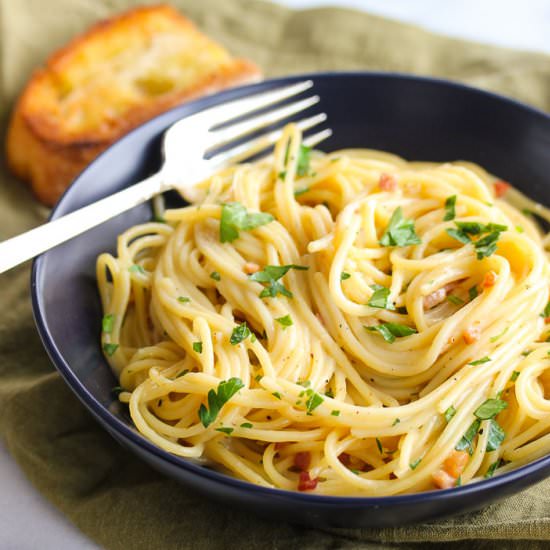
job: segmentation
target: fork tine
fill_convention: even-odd
[[[216,169],[221,166],[238,162],[250,157],[276,143],[283,133],[283,128],[268,133],[260,137],[255,138],[212,157],[208,162],[212,162],[212,168]],[[295,123],[300,130],[304,131],[324,122],[328,118],[324,112],[319,114],[299,121]]]
[[[206,121],[210,124],[210,128],[214,128],[232,120],[269,106],[301,93],[313,86],[313,80],[307,80],[295,84],[260,93],[212,107],[198,114],[200,118]]]
[[[332,128],[327,128],[317,133],[307,137],[303,140],[303,144],[309,147],[315,147],[316,145],[332,136]]]
[[[316,95],[295,102],[262,114],[238,123],[223,127],[223,129],[211,131],[214,142],[212,148],[220,147],[245,135],[269,125],[278,122],[307,109],[320,101],[320,97]]]

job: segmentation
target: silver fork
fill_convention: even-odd
[[[238,140],[269,125],[289,119],[319,102],[319,96],[315,95],[280,106],[278,104],[311,88],[314,83],[310,80],[249,96],[209,108],[174,123],[164,134],[163,143],[164,162],[159,172],[136,184],[34,229],[0,243],[0,273],[40,254],[168,190],[177,188],[190,203],[194,200],[193,186],[224,167],[246,159],[273,145],[281,136],[282,128],[253,137],[240,144]],[[326,121],[326,113],[321,113],[296,121],[297,126],[304,132]],[[333,133],[330,127],[304,138],[304,145],[315,146]],[[260,114],[255,112],[272,108]]]

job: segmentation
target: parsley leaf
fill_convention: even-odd
[[[243,323],[237,325],[233,330],[230,339],[230,343],[233,345],[237,345],[243,341],[252,334],[245,320]]]
[[[128,268],[128,271],[132,273],[135,273],[146,274],[146,272],[144,268],[140,265],[136,264],[134,264]]]
[[[414,221],[404,218],[402,208],[398,207],[393,213],[386,229],[379,242],[380,246],[404,246],[420,244],[421,240],[415,232]]]
[[[231,334],[229,341],[231,345],[235,346],[248,338],[252,333],[248,327],[245,320],[241,324],[236,326]]]
[[[491,358],[487,356],[486,356],[482,358],[481,359],[470,362],[467,364],[475,366],[483,364],[487,362],[491,361]]]
[[[241,428],[249,428],[247,429],[253,428],[253,424],[248,422],[245,422],[240,425]]]
[[[451,406],[447,408],[447,409],[444,413],[444,417],[446,422],[448,423],[455,415],[457,411],[456,411],[455,407],[451,405]]]
[[[297,189],[294,192],[294,196],[297,197],[302,195],[310,191],[310,187],[303,187],[305,188]]]
[[[476,255],[478,260],[491,256],[495,252],[497,248],[496,242],[497,242],[500,236],[500,232],[495,231],[473,243],[476,250]]]
[[[474,300],[479,294],[477,286],[474,285],[474,286],[470,288],[468,292],[469,294],[470,301]]]
[[[332,416],[336,416],[336,417],[340,415],[340,410],[332,410],[331,413]]]
[[[460,305],[464,304],[464,300],[457,296],[452,294],[448,295],[447,294],[446,300],[451,303],[455,305]]]
[[[444,221],[450,221],[454,219],[456,215],[455,210],[456,201],[457,197],[456,195],[452,195],[447,198],[445,202],[445,214],[443,220]]]
[[[102,331],[107,334],[111,333],[113,328],[115,318],[114,314],[108,314],[103,316],[102,323]]]
[[[216,271],[214,271],[210,274],[210,278],[217,281],[220,281],[221,279],[220,273]]]
[[[481,424],[481,420],[476,419],[470,426],[455,447],[455,450],[462,451],[467,450],[471,455],[473,451],[473,440],[477,434]]]
[[[282,283],[277,281],[284,276],[290,269],[303,270],[307,270],[308,266],[303,266],[292,264],[280,266],[270,265],[265,266],[263,270],[257,272],[250,275],[248,279],[268,285],[261,292],[259,296],[263,298],[266,297],[276,297],[278,293],[292,299],[293,295]]]
[[[388,298],[390,294],[390,289],[384,287],[380,285],[375,284],[370,287],[375,291],[369,300],[368,305],[372,307],[390,310],[395,310],[395,306],[392,302],[388,302]]]
[[[189,297],[180,296],[177,298],[178,302],[183,303],[189,303],[191,301]]]
[[[293,325],[293,323],[292,319],[289,314],[285,316],[278,318],[274,320],[276,321],[283,326],[283,330],[288,327]]]
[[[341,276],[340,277],[341,281],[343,281],[349,279],[351,276],[352,275],[346,272],[341,272]]]
[[[520,372],[518,371],[513,371],[512,376],[511,374],[510,382],[515,382],[519,376],[520,374]]]
[[[499,466],[501,461],[499,458],[498,460],[491,464],[488,469],[485,475],[483,476],[487,479],[488,478],[494,477],[493,476],[496,470]]]
[[[509,328],[509,326],[508,326],[504,328],[502,332],[494,336],[489,339],[491,343],[493,343],[503,336],[508,330]]]
[[[103,349],[108,356],[111,357],[116,351],[119,347],[119,344],[110,343],[106,343],[103,345]]]
[[[392,424],[392,428],[393,427],[400,423],[400,419],[399,418],[395,418],[395,419]]]
[[[545,308],[541,314],[539,315],[544,318],[550,317],[550,300],[545,307]]]
[[[476,222],[455,222],[455,224],[460,231],[465,234],[470,235],[477,235],[481,234],[484,230],[484,225],[480,223]]]
[[[227,242],[231,242],[239,237],[239,230],[251,230],[271,222],[275,219],[271,214],[259,212],[257,213],[248,213],[245,207],[237,202],[232,203],[225,203],[222,207],[220,222],[220,240],[222,243]]]
[[[323,403],[324,400],[323,397],[311,389],[306,390],[306,395],[309,397],[306,401],[306,406],[307,414],[310,415],[313,410]]]
[[[423,458],[418,458],[418,459],[409,464],[411,470],[415,470],[420,463],[422,459]]]
[[[201,354],[203,350],[203,346],[202,341],[195,341],[197,342],[193,342],[192,347],[195,352],[199,354]]]
[[[203,403],[198,410],[199,419],[206,428],[215,420],[224,404],[236,393],[245,386],[239,378],[233,377],[226,381],[221,381],[218,386],[217,391],[211,389],[208,393],[208,410]]]
[[[306,146],[301,143],[298,153],[297,167],[296,172],[298,176],[303,176],[307,174],[309,170],[310,164],[310,159],[311,147]]]
[[[386,342],[393,343],[397,337],[402,337],[417,333],[416,329],[408,326],[395,323],[382,323],[382,324],[371,326],[365,326],[364,328],[369,331],[373,332],[377,332],[382,335],[382,336]]]
[[[489,452],[496,450],[501,444],[505,438],[506,435],[504,431],[500,426],[496,420],[491,419],[489,423],[487,444],[486,451]]]
[[[234,430],[234,428],[228,427],[219,427],[221,428],[216,428],[216,432],[217,431],[224,433],[228,435],[231,435]]]
[[[497,249],[496,243],[500,237],[500,233],[509,229],[505,225],[490,223],[486,225],[476,222],[455,222],[457,229],[451,228],[446,229],[447,234],[453,238],[464,244],[468,244],[472,242],[470,235],[479,236],[485,233],[489,233],[473,243],[476,250],[477,259],[481,260],[483,258],[492,255]]]
[[[474,415],[479,419],[484,420],[492,419],[500,413],[500,412],[508,407],[508,403],[504,400],[491,398],[492,399],[488,399],[482,404],[474,411]]]
[[[446,228],[446,233],[451,237],[455,239],[464,244],[469,244],[471,241],[470,237],[463,231],[459,229],[450,228]]]
[[[376,438],[376,444],[378,449],[381,454],[383,454],[383,447],[381,442],[379,438]]]

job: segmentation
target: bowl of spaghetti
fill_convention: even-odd
[[[176,193],[166,197],[166,209],[154,213],[144,204],[39,257],[33,268],[33,303],[38,329],[54,364],[80,399],[114,437],[154,467],[212,497],[269,516],[312,525],[381,526],[416,522],[475,509],[517,491],[550,475],[550,320],[548,242],[543,228],[550,199],[546,181],[550,168],[550,117],[514,101],[450,82],[399,75],[368,73],[310,74],[334,134],[318,151],[304,146],[297,126],[287,125],[271,156],[225,169],[198,186],[194,203],[186,205]],[[161,133],[175,121],[208,106],[305,77],[298,76],[236,89],[174,109],[130,133],[96,160],[67,191],[52,215],[53,219],[135,182],[159,167]]]

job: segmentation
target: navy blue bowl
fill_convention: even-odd
[[[550,117],[515,101],[446,81],[392,74],[370,73],[331,73],[289,77],[232,90],[178,107],[148,122],[113,145],[86,169],[63,196],[52,215],[54,219],[138,181],[159,168],[161,135],[175,121],[212,105],[284,84],[312,77],[334,135],[321,146],[328,151],[348,147],[364,147],[387,150],[410,159],[438,161],[466,159],[480,164],[493,173],[509,181],[540,202],[550,203],[547,181],[550,170]],[[44,254],[35,261],[32,276],[32,294],[35,319],[42,340],[52,360],[63,377],[82,402],[113,437],[155,468],[214,499],[269,517],[316,526],[388,526],[427,520],[476,509],[521,490],[550,475],[550,456],[503,475],[463,487],[401,496],[374,498],[332,497],[262,488],[192,463],[161,450],[144,438],[133,428],[126,410],[114,400],[111,390],[117,383],[103,357],[99,343],[102,314],[95,279],[95,259],[102,251],[114,251],[117,235],[129,227],[151,219],[150,205],[142,205]]]

